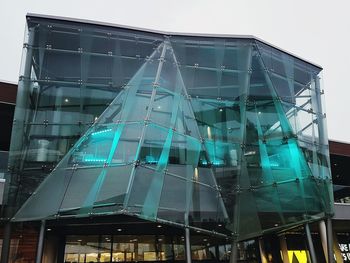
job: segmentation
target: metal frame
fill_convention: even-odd
[[[253,35],[245,35],[223,34],[196,33],[174,32],[142,28],[140,27],[129,26],[111,23],[106,22],[96,21],[85,19],[80,19],[68,17],[55,16],[51,15],[47,15],[32,13],[27,13],[26,17],[29,18],[31,17],[36,18],[43,18],[57,20],[64,20],[66,21],[82,23],[106,26],[117,28],[127,29],[147,32],[156,34],[176,36],[183,36],[204,37],[227,38],[253,39],[276,49],[282,52],[290,55],[305,62],[314,66],[322,70],[323,68],[319,65],[315,63],[309,61],[294,54],[276,46],[257,37]]]

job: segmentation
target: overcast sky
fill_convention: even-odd
[[[167,31],[183,32],[213,33],[254,35],[281,48],[289,51],[307,60],[317,63],[323,67],[324,85],[326,100],[326,108],[329,137],[334,140],[350,142],[350,123],[349,119],[350,109],[350,44],[350,0],[344,0],[234,0],[175,0],[171,1],[163,0],[101,0],[97,1],[83,0],[0,0],[0,80],[17,82],[21,57],[26,13],[33,13],[78,18]]]

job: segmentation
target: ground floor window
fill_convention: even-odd
[[[147,261],[183,260],[185,256],[184,249],[184,244],[175,244],[174,240],[170,237],[149,235],[138,236],[134,235],[107,235],[73,236],[67,236],[65,248],[65,263],[79,263],[102,262],[124,262]]]
[[[81,263],[104,262],[128,262],[151,261],[185,261],[185,236],[146,235],[68,235],[66,239],[64,259],[64,263]],[[228,261],[230,254],[230,245],[220,244],[213,242],[210,237],[200,236],[191,236],[191,248],[192,260],[197,261]]]

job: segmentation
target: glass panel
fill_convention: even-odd
[[[133,110],[128,113],[128,115],[126,119],[128,121],[142,121],[145,119],[147,112],[149,106],[150,108],[150,101],[151,97],[150,92],[151,94],[152,90],[151,86],[147,87],[148,91],[144,91],[150,94],[147,94],[137,93],[129,103],[133,103],[132,109]],[[129,109],[130,111],[130,107],[129,105]]]
[[[82,166],[102,166],[106,163],[110,153],[112,143],[117,133],[119,126],[104,126],[100,125],[102,126],[97,126],[88,134],[84,136],[83,140],[79,143],[78,147],[74,149],[69,163],[76,163]]]
[[[181,96],[181,99],[179,103],[179,109],[178,109],[176,121],[175,126],[175,130],[179,133],[183,134],[188,135],[195,138],[200,139],[200,136],[197,123],[195,119],[195,118],[192,107],[188,98],[187,99]]]
[[[256,205],[258,213],[258,216],[262,230],[271,228],[278,227],[285,223],[284,221],[280,199],[275,185],[272,185],[260,188],[253,192],[256,201]]]
[[[184,223],[184,219],[185,219],[184,215],[186,210],[186,205],[191,197],[187,195],[187,190],[186,184],[190,184],[183,179],[168,175],[165,175],[164,184],[162,189],[161,198],[159,205],[157,217],[168,220],[173,222]]]
[[[128,201],[128,209],[132,212],[141,213],[142,209],[144,205],[144,202],[149,191],[155,171],[154,170],[145,168],[141,166],[139,166],[135,171],[134,179],[133,182],[132,187],[130,191],[130,197]]]
[[[198,163],[199,159],[200,149],[201,146],[199,141],[198,140],[188,136],[184,136],[176,133],[174,133],[172,139],[169,156],[169,164],[184,165],[191,165],[194,167],[196,167]]]
[[[306,214],[306,202],[308,202],[307,198],[307,194],[305,190],[304,184],[308,181],[303,180],[299,181],[295,181],[287,183],[282,183],[277,186],[278,193],[281,203],[281,207],[283,210],[283,214],[286,224],[293,223],[300,221],[304,219]]]
[[[194,260],[197,262],[204,261],[218,261],[218,259],[216,253],[216,248],[215,244],[218,244],[220,241],[212,237],[199,234],[198,232],[197,232],[193,234],[192,233],[190,243],[191,241],[191,248],[192,260]]]
[[[142,236],[137,239],[138,243],[138,260],[143,261],[155,261],[159,260],[159,255],[156,250],[156,245],[155,236]]]
[[[96,116],[97,117],[95,121],[99,120],[99,123],[104,124],[117,123],[120,119],[121,121],[121,115],[125,107],[126,97],[128,93],[128,90],[122,90],[110,104],[109,106],[99,118]]]
[[[174,244],[173,246],[174,252],[174,256],[175,260],[185,260],[185,245],[183,244]],[[184,243],[184,241],[185,240],[181,239],[181,242]]]
[[[136,253],[134,252],[137,252],[136,245],[137,239],[134,238],[134,236],[113,236],[112,258],[112,262],[121,262],[125,261],[127,262],[136,261]]]
[[[257,200],[256,200],[253,192],[248,190],[244,190],[237,194],[236,198],[239,198],[240,209],[238,217],[239,217],[238,222],[237,221],[239,231],[239,235],[243,236],[247,236],[251,233],[261,233],[262,227],[260,220],[261,219],[259,211],[259,207],[257,205]],[[236,228],[232,228],[231,231]]]
[[[123,204],[125,195],[127,191],[127,187],[129,182],[132,171],[133,165],[128,166],[112,167],[107,168],[106,175],[100,189],[95,202],[95,205],[106,205],[108,204],[113,205],[117,205],[122,206]]]
[[[194,222],[221,222],[225,221],[225,217],[226,211],[223,205],[223,201],[221,196],[219,192],[214,189],[209,187],[203,186],[197,183],[193,183],[193,192],[190,217],[192,217]]]
[[[31,196],[18,212],[14,218],[18,217],[25,220],[30,218],[34,218],[36,219],[43,216],[46,217],[54,217],[57,213],[69,183],[73,171],[69,169],[57,169],[52,172],[52,176],[44,181],[37,190],[35,194]],[[53,189],[58,189],[54,192]]]
[[[169,131],[168,129],[153,125],[148,125],[146,129],[145,137],[143,143],[141,147],[139,159],[141,162],[147,165],[151,165],[154,166],[154,165],[158,164],[163,148],[163,146],[168,136]]]
[[[225,142],[234,140],[239,142],[239,135],[240,124],[240,110],[237,104],[230,102],[226,102],[211,100],[203,100],[196,99],[192,103],[200,132],[203,138],[213,139],[220,140]]]
[[[144,126],[144,124],[128,124],[123,127],[122,133],[119,140],[114,153],[111,163],[116,164],[130,164],[134,162],[137,158],[136,154],[138,147],[142,130]]]
[[[175,121],[179,110],[179,105],[174,105],[174,102],[175,103],[179,104],[179,100],[182,99],[180,95],[176,95],[176,97],[172,94],[160,88],[157,88],[157,89],[154,101],[152,108],[152,112],[150,118],[151,121],[157,124],[161,125],[165,127],[169,127],[174,126],[174,121],[171,121],[173,117]]]
[[[97,179],[100,175],[103,170],[100,168],[81,168],[74,171],[67,190],[64,196],[60,209],[60,211],[71,210],[77,209],[81,208],[86,200],[91,189],[94,185]]]
[[[111,246],[111,236],[67,236],[66,238],[65,253],[64,257],[66,262],[72,263],[77,262],[81,263],[90,262],[110,262],[111,256],[110,250]]]
[[[181,75],[179,71],[179,68],[172,48],[168,45],[167,44],[167,49],[164,58],[165,59],[162,65],[162,69],[160,73],[159,79],[159,83],[158,83],[161,88],[169,91],[177,93],[181,93],[184,88],[184,87]]]

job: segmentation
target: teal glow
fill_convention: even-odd
[[[223,159],[224,159],[226,153],[226,149],[230,146],[228,144],[221,141],[212,141],[206,140],[205,143],[206,150],[208,154],[209,160],[213,165],[223,165],[224,163]]]
[[[311,171],[310,171],[304,158],[296,142],[297,141],[291,140],[288,142],[289,150],[288,148],[285,150],[289,151],[288,150],[290,151],[291,160],[291,164],[295,171],[298,178],[302,178],[303,176],[303,170],[304,170],[311,175]]]
[[[147,157],[146,155],[146,159],[145,162],[149,164],[157,164],[158,162],[158,160],[153,156],[148,155]]]
[[[274,161],[270,161],[270,167],[279,167],[280,166],[278,162]]]
[[[100,163],[104,163],[108,160],[104,158],[95,158],[91,157],[87,157],[83,159],[83,162],[86,162],[97,163],[95,162]]]
[[[103,130],[91,133],[91,136],[96,136],[105,135],[105,134],[110,132],[113,130],[111,129],[105,129],[107,130]]]
[[[206,160],[200,160],[200,163],[205,166],[209,164],[208,163]]]
[[[215,160],[212,162],[214,166],[219,166],[224,165],[224,161],[222,160]]]

